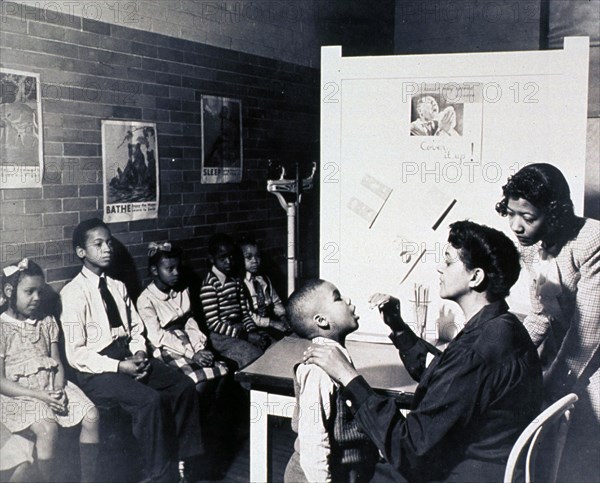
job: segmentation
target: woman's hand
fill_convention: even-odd
[[[323,370],[333,379],[340,384],[344,386],[350,383],[353,379],[359,375],[357,371],[337,347],[327,345],[313,344],[304,352],[303,362],[315,364]]]
[[[396,298],[386,294],[375,293],[367,300],[371,308],[378,308],[385,324],[394,332],[400,332],[406,329],[408,327],[401,317],[400,308],[400,301]]]

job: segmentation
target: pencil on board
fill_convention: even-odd
[[[437,229],[445,218],[446,218],[448,214],[457,202],[457,201],[458,200],[454,199],[452,201],[446,209],[432,227],[432,231],[438,230]]]
[[[400,284],[404,283],[421,259],[424,255],[426,251],[424,248],[421,253],[415,261],[411,267],[403,278],[400,282]]]

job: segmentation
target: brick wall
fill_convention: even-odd
[[[74,0],[17,0],[13,3],[24,4],[28,10],[38,7],[53,13],[60,13],[123,26],[133,29],[153,32],[243,52],[314,67],[319,67],[320,45],[316,32],[318,27],[315,21],[321,9],[332,0]],[[5,11],[13,8],[4,7]]]
[[[75,224],[92,216],[102,217],[102,185],[101,119],[145,120],[157,124],[160,165],[160,207],[158,219],[110,224],[120,245],[119,270],[135,292],[146,275],[146,248],[148,241],[172,239],[184,246],[189,267],[199,272],[206,268],[206,244],[210,235],[219,230],[237,236],[250,230],[261,242],[278,280],[285,281],[286,216],[273,195],[266,193],[267,159],[299,163],[303,166],[316,159],[319,121],[318,70],[185,40],[36,8],[12,4],[0,17],[0,66],[41,74],[44,135],[45,175],[40,189],[2,189],[0,203],[1,224],[0,265],[27,256],[39,261],[46,271],[48,282],[56,291],[79,271],[80,263],[73,254],[70,240]],[[244,163],[243,181],[239,184],[205,185],[200,184],[201,133],[200,96],[204,94],[228,96],[242,100]],[[304,252],[316,254],[318,192],[302,200],[312,216],[304,218],[303,235]]]

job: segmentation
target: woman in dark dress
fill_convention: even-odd
[[[390,338],[399,351],[402,362],[413,378],[419,382],[410,412],[405,418],[399,411],[395,399],[377,395],[339,352],[329,347],[312,345],[305,354],[305,362],[317,364],[343,387],[341,394],[352,411],[360,429],[369,436],[390,465],[403,477],[412,482],[501,482],[508,456],[517,437],[539,412],[541,405],[542,382],[541,365],[534,346],[520,321],[509,312],[505,299],[520,273],[519,255],[513,243],[499,231],[467,221],[452,223],[442,263],[438,266],[441,298],[455,301],[463,311],[467,321],[463,329],[442,352],[418,337],[401,318],[398,300],[388,295],[374,294],[369,302],[378,306],[384,321],[392,331]]]

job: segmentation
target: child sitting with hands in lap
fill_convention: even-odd
[[[71,427],[81,424],[80,442],[81,482],[96,481],[96,462],[98,451],[98,415],[95,407],[79,388],[64,378],[64,372],[59,353],[59,328],[53,316],[44,313],[41,301],[45,282],[42,269],[35,263],[25,258],[16,265],[10,265],[3,270],[2,293],[8,300],[8,308],[0,317],[0,405],[2,422],[13,434],[29,430],[34,434],[38,469],[44,481],[57,481],[57,457],[58,427]]]
[[[201,302],[212,345],[219,354],[230,361],[236,370],[246,366],[262,355],[264,351],[270,344],[270,338],[256,325],[249,312],[245,294],[242,287],[243,283],[235,274],[234,253],[234,244],[231,238],[224,234],[217,233],[210,238],[208,247],[212,267],[203,280],[200,295]]]
[[[147,330],[148,339],[154,349],[153,355],[169,365],[179,370],[192,379],[196,386],[197,392],[203,393],[216,387],[211,382],[228,373],[227,367],[223,362],[217,361],[208,346],[208,338],[200,329],[192,313],[189,289],[182,280],[181,250],[169,242],[149,244],[149,269],[153,280],[137,299],[137,308]]]
[[[324,482],[368,482],[372,478],[378,458],[377,450],[368,437],[360,431],[349,409],[339,395],[339,385],[319,367],[313,364],[298,364],[294,370],[294,384],[296,404],[291,426],[298,435],[294,447],[295,451],[286,468],[284,479],[285,483]],[[347,298],[343,297],[334,285],[324,280],[311,280],[293,293],[288,301],[288,314],[292,328],[298,336],[309,340],[318,345],[336,347],[350,363],[350,355],[344,346],[346,337],[358,328],[358,316],[354,314],[355,308]]]
[[[249,311],[256,325],[268,334],[273,340],[280,340],[286,334],[291,332],[286,316],[286,310],[269,277],[261,271],[261,255],[257,242],[249,237],[245,237],[240,241],[239,246],[242,252],[245,267],[244,284]]]
[[[73,231],[73,246],[83,265],[80,273],[60,291],[62,307],[61,322],[65,335],[66,358],[76,371],[77,381],[89,398],[98,404],[117,404],[131,416],[133,434],[145,460],[144,476],[154,482],[169,483],[174,482],[179,468],[180,478],[185,479],[185,462],[205,452],[199,433],[200,420],[195,387],[191,380],[159,360],[147,357],[146,339],[143,333],[143,323],[123,283],[105,274],[113,261],[114,253],[112,235],[107,225],[98,218],[82,221]]]

